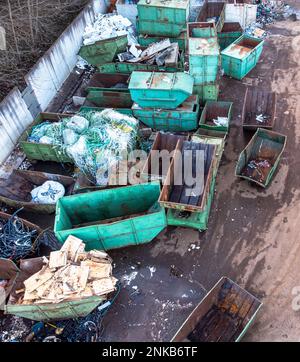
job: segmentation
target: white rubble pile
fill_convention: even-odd
[[[136,40],[133,35],[134,31],[132,24],[128,19],[120,15],[110,14],[98,14],[95,23],[86,27],[85,32],[83,36],[84,41],[83,42],[84,45],[89,45],[93,44],[98,41],[125,35],[127,34],[128,38],[129,45],[135,44]]]

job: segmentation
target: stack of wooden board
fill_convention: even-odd
[[[66,301],[82,300],[82,299],[94,296],[104,296],[114,291],[117,280],[112,275],[112,261],[105,252],[92,250],[94,251],[84,252],[85,244],[79,239],[70,235],[62,247],[59,251],[51,252],[49,259],[44,257],[44,264],[41,270],[34,274],[24,281],[25,289],[18,292],[23,294],[18,303],[23,304],[37,304],[60,303]]]

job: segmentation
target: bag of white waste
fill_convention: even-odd
[[[46,181],[44,184],[36,188],[31,191],[32,201],[36,203],[43,204],[55,204],[59,199],[63,197],[65,193],[65,189],[63,185],[58,182],[54,181]]]
[[[55,144],[55,140],[53,138],[46,136],[44,136],[39,139],[39,143],[44,144],[48,144],[50,145]]]
[[[132,24],[129,19],[125,18],[120,15],[110,14],[99,14],[96,19],[93,25],[87,26],[83,35],[83,45],[89,45],[93,44],[98,41],[116,37],[128,34],[128,40],[130,40],[130,45],[137,42],[133,34],[134,32]]]
[[[74,130],[67,128],[63,131],[63,136],[64,144],[68,146],[69,145],[73,145],[78,140],[79,136]]]
[[[216,121],[216,119],[213,120],[214,124],[218,126],[222,126],[224,127],[228,126],[228,118],[226,117],[218,117]]]
[[[89,126],[89,121],[85,118],[81,116],[76,115],[72,117],[66,122],[66,127],[78,133],[81,133],[86,130]]]

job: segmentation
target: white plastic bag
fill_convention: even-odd
[[[63,185],[58,182],[54,181],[47,181],[42,185],[38,187],[37,187],[31,191],[32,201],[36,203],[43,204],[56,204],[57,201],[64,196],[65,192],[65,189]]]

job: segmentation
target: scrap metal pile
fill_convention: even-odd
[[[44,304],[60,303],[64,301],[69,301],[80,300],[94,296],[100,296],[106,298],[107,295],[115,290],[117,279],[112,276],[112,261],[105,252],[97,251],[84,252],[85,245],[80,239],[70,236],[59,251],[50,252],[50,258],[43,257],[44,265],[41,270],[24,281],[24,291],[19,291],[20,295],[17,304]]]
[[[179,47],[177,43],[171,44],[170,39],[166,39],[159,42],[154,43],[144,50],[139,49],[135,45],[131,45],[126,52],[118,54],[118,60],[121,62],[140,63],[152,65],[155,64],[159,66],[173,66],[177,64],[179,57]]]
[[[242,176],[243,175],[250,178],[260,182],[265,182],[266,179],[272,167],[272,164],[268,161],[270,160],[262,159],[257,159],[253,160],[250,160],[242,172]]]
[[[33,243],[36,238],[38,233],[36,229],[31,229],[23,223],[21,219],[17,217],[15,212],[8,220],[0,219],[0,258],[4,258],[11,259],[15,261],[25,258],[33,252]]]

